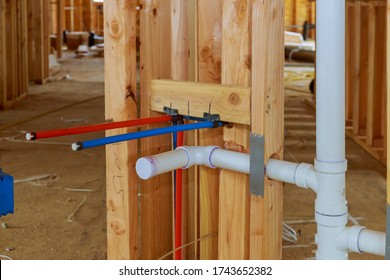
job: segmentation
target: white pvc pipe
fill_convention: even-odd
[[[309,187],[316,192],[317,190],[317,180],[315,171],[313,165],[308,164],[304,163],[296,163],[279,160],[273,159],[269,159],[266,165],[266,173],[268,178],[288,183],[297,185],[299,187],[308,189]]]
[[[212,165],[216,167],[235,171],[247,174],[251,173],[250,172],[250,155],[248,154],[220,149],[215,149],[211,154],[210,160]]]
[[[138,159],[136,166],[136,171],[139,177],[143,179],[148,179],[160,174],[183,168],[188,168],[195,165],[204,165],[213,168],[222,168],[243,173],[249,174],[250,170],[250,159],[248,154],[225,150],[223,150],[215,146],[208,146],[204,147],[200,146],[196,147],[192,146],[182,146],[175,150],[152,156]]]
[[[318,0],[316,3],[316,102],[316,160],[323,162],[343,162],[345,159],[345,0]]]
[[[181,149],[176,150],[163,153],[150,157],[144,157],[137,160],[136,165],[136,171],[139,177],[143,179],[148,179],[157,175],[161,174],[184,167],[188,164],[188,156],[186,152]]]
[[[318,246],[316,253],[316,259],[347,259],[347,249],[338,247],[337,240],[344,231],[348,220],[348,209],[345,197],[345,174],[347,167],[345,156],[345,0],[317,0],[316,5],[316,111],[316,151],[315,168],[318,185],[317,196],[315,204],[315,215],[317,226],[316,242]]]
[[[375,231],[366,229],[363,229],[360,233],[358,241],[358,246],[360,251],[363,252],[383,256],[385,255],[386,241],[386,234],[382,232]]]

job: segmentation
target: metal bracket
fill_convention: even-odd
[[[164,106],[163,109],[164,112],[171,116],[174,116],[178,115],[178,111],[177,109],[173,109],[170,107]]]
[[[385,254],[385,258],[386,260],[390,260],[390,204],[388,204],[387,207],[387,211],[386,234],[386,241]]]
[[[255,195],[264,197],[264,178],[265,174],[264,161],[264,136],[251,133],[250,136],[250,193]]]
[[[220,115],[218,114],[212,114],[206,112],[203,114],[203,118],[206,120],[213,121],[220,121]]]

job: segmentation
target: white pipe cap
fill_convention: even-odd
[[[152,158],[148,157],[144,157],[137,160],[136,165],[136,171],[138,175],[140,178],[145,180],[150,178],[154,176],[156,172],[156,169],[155,164]]]

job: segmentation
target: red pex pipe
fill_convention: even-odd
[[[172,120],[172,117],[168,115],[162,116],[147,118],[125,121],[106,123],[89,125],[85,126],[75,127],[60,129],[43,131],[35,132],[31,132],[26,134],[26,139],[29,140],[41,139],[55,137],[93,132],[114,129],[119,128],[139,126],[144,125],[156,123],[168,122]]]
[[[182,169],[178,169],[177,171],[176,169],[176,197],[175,199],[176,203],[176,207],[175,211],[176,215],[175,228],[175,248],[180,248],[182,245],[182,183],[183,185],[182,178]],[[177,135],[177,146],[179,147],[184,145],[184,132],[178,132]],[[182,260],[181,249],[178,249],[176,250],[175,251],[175,260]]]

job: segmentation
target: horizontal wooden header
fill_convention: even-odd
[[[236,86],[225,86],[217,84],[199,83],[182,81],[164,80],[152,80],[151,85],[151,110],[159,112],[163,112],[164,105],[178,110],[180,115],[189,115],[197,117],[202,117],[204,112],[210,112],[212,114],[219,114],[222,121],[233,123],[250,125],[250,87]]]

